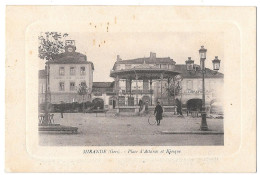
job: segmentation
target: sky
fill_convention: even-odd
[[[195,64],[199,64],[199,53],[198,51],[202,45],[207,49],[206,67],[213,69],[212,68],[212,61],[217,55],[221,62],[220,72],[224,73],[224,47],[223,40],[225,35],[221,32],[202,32],[130,32],[106,32],[108,24],[101,24],[99,25],[90,23],[89,26],[97,28],[98,27],[105,29],[98,32],[68,32],[69,35],[67,39],[75,40],[76,46],[76,51],[81,53],[87,55],[87,60],[93,62],[95,68],[93,80],[95,82],[103,82],[114,81],[109,75],[118,55],[124,60],[127,59],[132,59],[145,57],[149,57],[151,51],[155,53],[157,57],[169,57],[174,60],[178,64],[185,64],[185,62],[190,56],[195,62]],[[44,61],[40,60],[40,69],[44,69]]]

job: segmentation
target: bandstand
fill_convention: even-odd
[[[163,68],[150,64],[146,64],[145,58],[143,64],[136,65],[129,68],[121,69],[116,68],[110,72],[110,76],[114,78],[115,82],[115,86],[114,86],[117,98],[117,102],[116,107],[118,113],[128,112],[133,113],[139,113],[139,104],[141,99],[144,102],[148,101],[149,105],[149,110],[153,111],[157,101],[160,101],[164,108],[164,112],[175,112],[176,108],[174,104],[174,98],[169,95],[167,90],[170,88],[171,83],[176,75],[181,74],[175,70],[175,65],[169,65]],[[125,88],[121,87],[119,83],[123,81],[126,83]],[[142,86],[142,88],[139,87]]]

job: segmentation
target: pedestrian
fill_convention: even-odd
[[[142,110],[143,106],[143,102],[140,98],[139,103],[139,112]]]
[[[148,99],[145,104],[145,113],[148,114],[148,108],[149,104]]]
[[[116,100],[113,99],[113,109],[115,109],[116,104]]]
[[[155,107],[154,114],[156,114],[156,117],[157,125],[160,125],[160,120],[162,120],[162,116],[163,110],[161,104],[160,106],[160,102],[157,102],[157,106]]]
[[[63,118],[64,107],[63,102],[64,101],[61,101],[60,108],[61,114],[61,118]]]
[[[182,117],[182,114],[181,103],[179,99],[177,97],[176,101],[177,109],[177,114],[181,115]]]

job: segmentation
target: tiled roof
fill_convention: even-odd
[[[158,63],[163,64],[161,63],[173,64],[176,62],[174,61],[170,57],[158,58],[154,58],[147,57],[143,58],[138,58],[134,59],[126,60],[117,61],[116,63],[123,64],[143,64],[145,62],[147,64],[158,64],[156,63],[160,64]]]
[[[114,82],[93,82],[93,88],[113,88],[114,84]]]
[[[77,61],[87,61],[87,59],[86,55],[82,54],[78,52],[65,52],[63,53],[57,54],[53,56],[53,60],[56,62],[57,60],[64,59],[70,59],[72,58]]]
[[[175,64],[175,61],[169,57],[159,58],[143,57],[145,58],[139,58],[126,60],[122,60],[116,61],[113,67],[113,71],[115,68],[116,64],[145,64],[143,63],[150,64]]]
[[[38,74],[39,79],[46,79],[46,71],[44,70],[40,70],[39,69]]]
[[[71,52],[73,53],[67,52],[63,52],[65,53],[58,54],[53,56],[53,60],[48,61],[49,64],[91,64],[93,70],[94,70],[94,66],[92,62],[88,61],[87,62],[87,58],[86,55],[82,54],[78,52]]]
[[[196,72],[191,72],[187,71],[186,64],[176,64],[175,67],[175,71],[179,72],[183,78],[201,78],[202,76],[201,72],[199,71],[195,73]],[[225,75],[219,72],[214,71],[208,68],[205,68],[206,71],[205,78],[223,78],[224,76]],[[199,66],[197,65],[193,64],[195,65],[193,66]]]

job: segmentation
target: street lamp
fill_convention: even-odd
[[[199,50],[200,58],[200,65],[202,73],[202,88],[203,92],[202,99],[202,110],[201,114],[202,118],[201,125],[200,129],[204,131],[208,130],[208,128],[206,118],[205,101],[205,65],[206,55],[207,49],[204,48],[204,46],[201,46],[201,49]]]
[[[184,61],[186,62],[186,66],[188,67],[186,67],[188,71],[189,71],[193,70],[194,64],[194,60],[191,60],[191,57],[188,57],[188,60]]]
[[[202,76],[202,92],[203,90],[202,97],[202,108],[201,115],[202,117],[200,129],[203,131],[207,131],[208,129],[208,127],[206,119],[207,115],[206,117],[205,99],[205,73],[206,75],[205,65],[206,55],[207,49],[203,48],[205,47],[203,46],[202,45],[199,51],[200,59],[200,69],[195,69],[194,66],[194,60],[191,60],[191,57],[188,57],[188,59],[186,62],[187,69],[190,73],[193,71],[195,71],[196,74],[199,70],[201,72]],[[212,60],[213,65],[213,69],[214,71],[218,71],[220,67],[220,61],[217,56],[216,56],[214,60]]]
[[[213,65],[213,69],[216,71],[218,71],[220,67],[220,61],[222,61],[218,59],[218,55],[217,57],[216,55],[214,60],[212,60]]]

